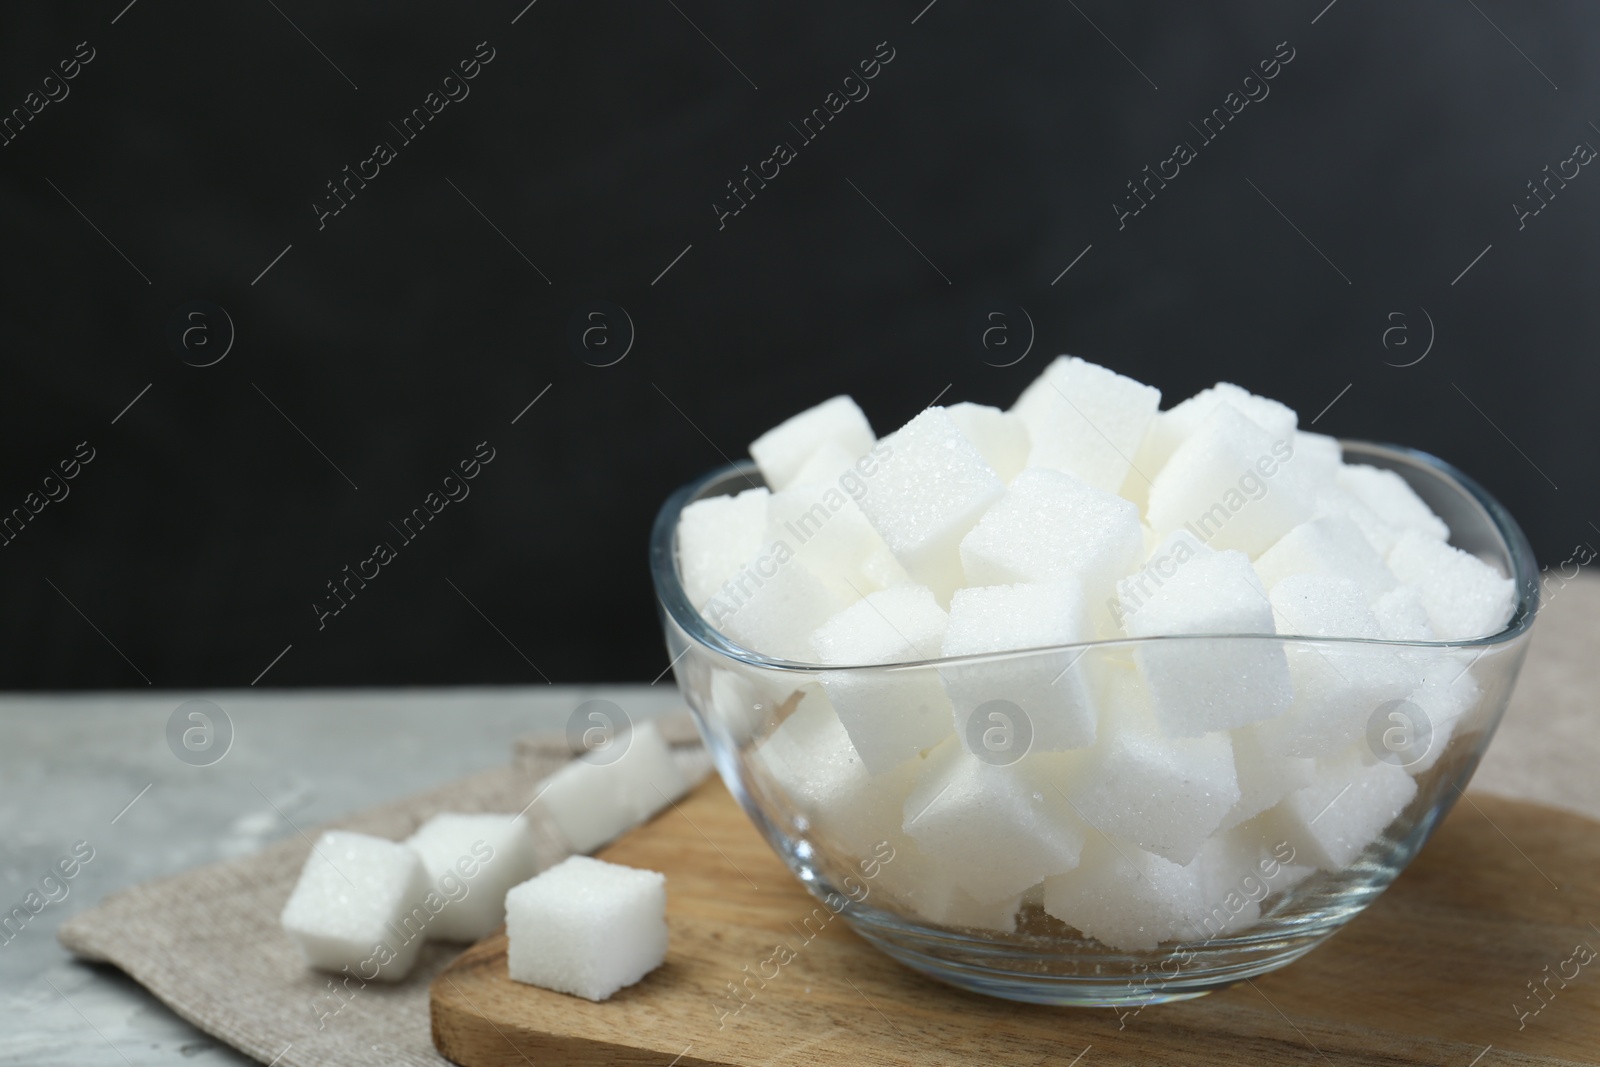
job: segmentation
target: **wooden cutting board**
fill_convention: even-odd
[[[777,940],[798,945],[796,926],[816,905],[757,833],[718,779],[711,779],[681,803],[604,850],[602,858],[666,873],[671,942],[666,963],[640,983],[599,1004],[509,981],[503,930],[473,947],[436,979],[431,994],[433,1038],[442,1055],[465,1067],[577,1065],[932,1064],[1319,1064],[1451,1065],[1466,1066],[1600,1064],[1600,957],[1579,968],[1575,979],[1550,979],[1539,1002],[1527,986],[1558,972],[1580,943],[1600,952],[1600,884],[1600,824],[1561,811],[1482,795],[1458,804],[1426,849],[1390,890],[1328,942],[1285,969],[1190,1002],[1151,1006],[1123,1021],[1111,1009],[1056,1008],[1019,1004],[956,991],[893,963],[836,920],[825,927],[735,1016],[725,988],[770,957]]]

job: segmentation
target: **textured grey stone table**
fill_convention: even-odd
[[[54,1067],[253,1064],[188,1025],[115,969],[77,963],[55,942],[55,929],[63,918],[121,887],[241,854],[334,817],[511,760],[513,739],[525,732],[560,729],[581,701],[597,697],[612,700],[638,721],[682,705],[669,677],[654,687],[398,690],[394,691],[153,693],[0,697],[0,914],[8,913],[33,889],[57,897],[7,942],[0,933],[0,1064]],[[205,698],[224,710],[233,728],[232,746],[221,760],[205,767],[186,764],[169,747],[166,728],[179,704]],[[62,891],[41,881],[82,840],[94,855]],[[183,729],[202,729],[183,714]]]

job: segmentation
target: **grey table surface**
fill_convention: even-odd
[[[115,968],[77,963],[54,939],[63,918],[123,887],[249,852],[300,829],[512,760],[513,739],[528,732],[563,728],[576,706],[593,697],[613,701],[638,722],[682,705],[670,678],[656,686],[564,687],[313,692],[118,693],[65,696],[0,695],[0,915],[11,910],[79,840],[95,850],[60,900],[48,905],[8,942],[0,937],[0,1065],[112,1067],[181,1064],[205,1067],[255,1063],[189,1026]],[[223,709],[234,730],[228,754],[208,767],[185,764],[169,747],[166,727],[179,705],[199,697]]]

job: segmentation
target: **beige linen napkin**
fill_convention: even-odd
[[[253,1057],[279,1067],[346,1065],[446,1067],[431,1042],[428,999],[430,981],[465,946],[428,943],[409,977],[395,984],[368,983],[352,995],[335,996],[329,975],[311,971],[279,927],[279,917],[311,846],[297,835],[246,858],[221,862],[115,893],[100,904],[65,921],[57,933],[62,945],[83,959],[117,965],[190,1023]],[[425,819],[441,811],[517,813],[529,802],[538,782],[573,757],[563,736],[519,740],[514,765],[482,772],[435,789],[350,816],[307,834],[313,841],[321,829],[350,829],[393,839],[408,837]],[[691,782],[709,774],[710,761],[685,713],[662,720],[663,736],[681,742],[672,752]],[[565,849],[558,838],[537,829],[542,866],[561,859]]]

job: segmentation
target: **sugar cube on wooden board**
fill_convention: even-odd
[[[690,786],[654,722],[646,721],[615,737],[602,755],[598,750],[571,761],[545,780],[530,807],[550,820],[575,852],[587,853],[641,822],[683,795]]]
[[[426,905],[434,903],[442,910],[444,899],[430,900],[430,881],[420,853],[404,844],[349,831],[328,831],[318,839],[282,912],[281,921],[286,934],[298,945],[311,967],[331,971],[347,970],[361,980],[399,981],[410,971],[438,913]]]
[[[668,947],[665,878],[658,872],[628,867],[583,856],[572,856],[505,894],[509,974],[513,980],[598,1001],[606,1000],[620,989],[635,984],[664,961]]]
[[[524,818],[495,814],[440,813],[426,821],[405,843],[420,853],[432,887],[446,899],[445,908],[429,923],[429,940],[477,941],[495,929],[504,921],[503,904],[506,890],[534,875],[538,864],[532,832]]]

